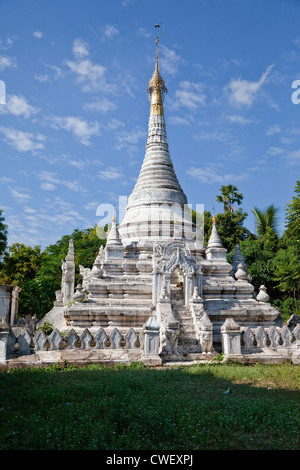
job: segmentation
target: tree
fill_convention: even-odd
[[[5,219],[2,214],[3,214],[3,210],[1,208],[0,211],[0,262],[7,246],[7,225],[3,222],[5,222]]]
[[[42,260],[40,273],[49,274],[61,282],[61,262],[65,257],[68,251],[69,240],[73,238],[75,256],[76,274],[76,282],[81,284],[82,280],[79,275],[79,265],[83,265],[84,267],[91,268],[102,244],[105,247],[106,239],[99,239],[97,234],[96,227],[82,230],[76,229],[69,235],[64,236],[54,244],[48,246],[42,255]]]
[[[15,243],[4,253],[2,269],[0,273],[0,284],[17,285],[21,287],[21,285],[25,279],[33,279],[35,276],[40,266],[41,256],[41,251],[39,246],[35,246],[34,248],[19,243]]]
[[[224,248],[226,248],[228,253],[235,248],[236,243],[246,239],[247,237],[253,238],[253,234],[243,225],[246,218],[248,214],[245,211],[244,213],[240,207],[238,210],[231,212],[227,211],[223,213],[217,214],[216,218],[217,220],[217,224],[218,232],[221,238]]]
[[[240,242],[240,248],[248,268],[248,272],[252,278],[252,283],[257,293],[259,288],[263,284],[268,288],[268,292],[272,300],[281,296],[276,283],[274,280],[274,265],[273,261],[278,249],[279,240],[276,233],[269,227],[268,227],[263,235],[257,238],[249,237],[243,241]]]
[[[237,240],[241,241],[249,237],[254,238],[253,234],[245,227],[243,225],[244,221],[248,214],[240,209],[236,210],[238,211],[220,213],[216,215],[218,232],[221,238],[224,248],[227,248],[228,253],[235,248]],[[211,234],[212,226],[212,215],[210,211],[204,211],[204,245],[208,243]],[[197,212],[193,210],[192,213],[192,221],[196,223]],[[201,216],[199,216],[199,220],[202,220]]]
[[[41,307],[42,301],[42,296],[39,297],[37,289],[34,288],[36,276],[41,264],[41,251],[39,245],[33,248],[23,244],[15,243],[5,253],[3,259],[3,266],[0,275],[0,283],[8,285],[18,285],[22,290],[19,297],[19,305],[18,312],[19,316],[29,314],[33,315]]]
[[[204,211],[203,215],[198,213],[194,210],[191,211],[192,220],[194,224],[199,225],[196,223],[200,221],[201,228],[197,226],[197,228],[201,230],[203,229],[203,239],[204,237],[203,243],[207,244],[211,231],[212,227],[212,216],[210,212],[208,211]],[[204,226],[202,228],[202,222]]]
[[[256,207],[252,209],[252,211],[255,217],[255,227],[257,235],[260,236],[264,235],[268,227],[276,233],[277,233],[278,221],[278,209],[273,204],[269,206],[263,211]]]
[[[242,194],[238,192],[238,188],[231,184],[229,185],[224,185],[220,187],[221,194],[216,196],[216,201],[222,203],[223,203],[224,208],[224,212],[233,212],[234,210],[233,204],[236,202],[239,206],[240,205],[243,199],[243,195]]]
[[[300,258],[297,249],[294,244],[290,244],[284,249],[280,249],[275,257],[273,261],[274,267],[274,280],[278,282],[278,286],[282,292],[287,294],[297,300],[300,300]]]
[[[279,310],[284,314],[286,319],[293,314],[299,314],[300,310],[300,181],[297,181],[295,189],[296,194],[286,207],[286,229],[280,240],[279,249],[273,260],[274,274],[274,279],[280,291],[280,297],[277,301]]]
[[[300,179],[296,184],[295,191],[296,195],[292,199],[288,205],[287,203],[286,210],[286,215],[287,231],[289,235],[299,246],[300,240]]]
[[[105,245],[106,241],[98,238],[96,231],[96,227],[88,229],[82,230],[75,229],[71,235],[66,235],[54,244],[48,246],[42,253],[39,246],[33,248],[22,244],[14,243],[4,255],[3,264],[3,268],[0,272],[0,284],[7,284],[18,285],[22,290],[19,297],[19,317],[27,314],[36,315],[40,320],[52,307],[55,300],[55,291],[61,289],[61,262],[65,258],[68,251],[69,241],[71,237],[74,242],[76,274],[75,283],[81,283],[82,279],[79,274],[79,265],[81,264],[85,267],[91,268],[99,250],[101,245]]]

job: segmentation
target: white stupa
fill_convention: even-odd
[[[215,351],[221,344],[220,328],[227,318],[232,318],[240,325],[252,327],[257,325],[272,326],[280,317],[279,312],[266,302],[258,302],[253,295],[254,289],[243,265],[232,275],[232,266],[227,262],[226,253],[217,229],[217,222],[214,216],[212,230],[208,245],[204,246],[187,209],[187,198],[180,185],[169,152],[164,115],[163,98],[167,90],[159,70],[157,37],[155,71],[149,83],[148,91],[151,102],[145,155],[138,179],[128,200],[125,216],[118,227],[115,215],[105,249],[100,250],[92,269],[81,268],[83,279],[83,291],[78,287],[72,305],[63,307],[63,315],[66,329],[112,329],[116,327],[125,334],[130,328],[141,329],[149,317],[155,317],[160,325],[160,352],[167,357],[198,354]]]

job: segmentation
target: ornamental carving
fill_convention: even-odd
[[[165,246],[162,257],[161,261],[158,263],[156,268],[158,272],[165,274],[171,274],[178,265],[182,271],[186,275],[191,275],[195,273],[196,266],[190,258],[190,250],[186,246],[184,242],[177,241],[179,242],[172,242]]]

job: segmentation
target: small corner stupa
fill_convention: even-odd
[[[137,181],[129,198],[124,218],[118,226],[115,213],[105,248],[101,247],[91,270],[80,265],[80,273],[83,279],[72,298],[72,303],[60,308],[60,319],[63,314],[64,330],[71,329],[81,331],[86,328],[96,331],[100,328],[113,331],[115,327],[124,335],[132,328],[141,331],[150,317],[154,317],[160,326],[160,355],[169,358],[215,353],[221,345],[221,327],[227,318],[231,318],[241,326],[270,326],[277,323],[280,313],[264,300],[260,301],[254,298],[252,285],[244,264],[239,263],[235,270],[227,261],[226,252],[218,232],[217,221],[214,216],[211,234],[207,246],[203,244],[199,231],[192,221],[187,204],[187,198],[180,185],[169,152],[163,102],[167,90],[159,69],[158,39],[157,35],[155,69],[147,90],[150,101],[150,113],[145,155]]]

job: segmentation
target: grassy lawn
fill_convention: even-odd
[[[152,369],[138,365],[109,367],[93,366],[82,368],[67,367],[63,370],[55,366],[45,369],[12,370],[0,373],[0,450],[41,449],[65,449],[147,450],[248,449],[276,449],[299,450],[300,412],[300,367],[291,364],[271,365],[254,365],[248,366],[218,363],[174,368]]]

